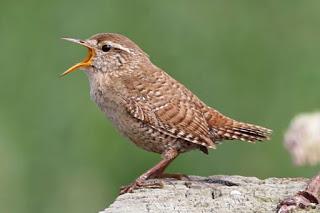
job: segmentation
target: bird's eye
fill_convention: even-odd
[[[107,51],[111,50],[112,46],[108,44],[105,45],[104,44],[101,48],[103,52],[109,52]]]

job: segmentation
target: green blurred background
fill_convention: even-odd
[[[262,178],[274,176],[312,176],[318,171],[317,167],[294,167],[282,144],[283,134],[293,116],[297,113],[319,109],[320,53],[320,1],[278,0],[268,1],[215,1],[207,0],[191,1],[173,0],[152,1],[96,0],[92,1],[60,0],[50,1],[32,0],[26,1],[2,0],[0,4],[0,65],[0,212],[50,213],[57,212],[98,212],[114,200],[121,185],[129,183],[159,160],[159,156],[136,148],[118,133],[90,99],[86,76],[80,71],[59,79],[59,74],[84,57],[87,49],[59,40],[63,36],[85,38],[99,32],[116,32],[126,35],[136,42],[150,55],[153,62],[183,83],[208,104],[236,119],[256,123],[274,129],[274,135],[272,141],[255,145],[239,142],[231,142],[222,144],[208,156],[196,151],[182,155],[169,167],[169,171],[202,176],[220,174],[255,176]]]

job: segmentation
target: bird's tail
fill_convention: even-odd
[[[272,134],[272,130],[256,125],[246,123],[242,122],[236,121],[223,115],[215,110],[214,111],[214,115],[208,121],[208,123],[211,128],[211,132],[213,137],[216,141],[223,140],[240,140],[249,142],[262,141],[269,140]]]
[[[218,134],[218,138],[222,140],[235,140],[233,139],[240,140],[249,142],[262,141],[269,140],[272,132],[272,130],[262,127],[256,125],[239,122],[234,122],[233,125],[229,126],[219,127],[217,132],[215,133]]]

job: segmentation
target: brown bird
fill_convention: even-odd
[[[139,177],[130,185],[122,189],[120,193],[132,192],[135,188],[143,186],[145,179],[162,177],[165,169],[180,153],[196,149],[208,154],[208,148],[215,148],[218,141],[235,139],[250,142],[268,140],[272,130],[255,125],[239,122],[223,115],[216,110],[208,106],[183,85],[152,63],[147,54],[132,41],[123,35],[112,33],[102,33],[93,36],[86,40],[66,38],[63,39],[88,47],[88,55],[84,60],[65,71],[62,76],[72,72],[79,68],[85,71],[88,77],[90,85],[90,96],[118,129],[122,133],[139,147],[145,150],[161,154],[163,159],[157,164]]]

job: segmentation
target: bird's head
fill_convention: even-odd
[[[69,38],[62,38],[65,40],[87,47],[88,51],[88,54],[85,59],[71,67],[60,76],[66,75],[78,69],[84,70],[90,74],[93,73],[101,72],[105,73],[117,71],[126,66],[127,70],[132,68],[140,62],[148,60],[148,56],[132,41],[126,37],[122,35],[113,33],[100,33],[102,34],[97,34],[85,40]]]

